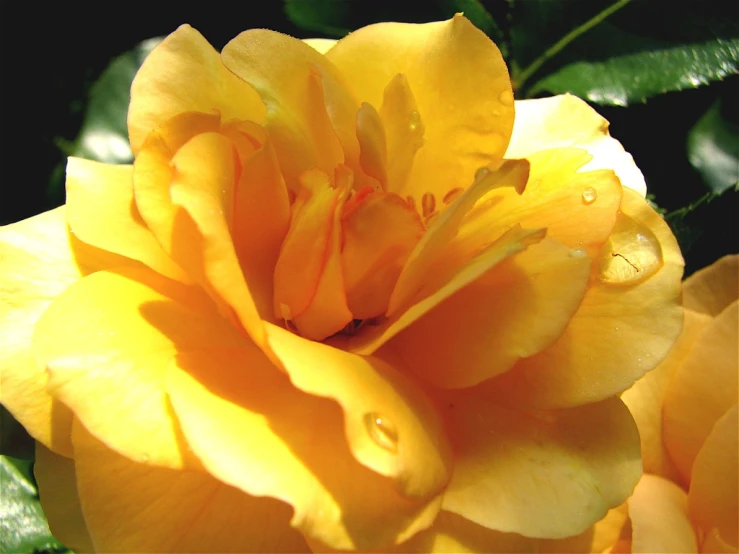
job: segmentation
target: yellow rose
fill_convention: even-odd
[[[594,551],[601,552],[607,545],[612,552],[738,552],[739,497],[738,473],[739,399],[739,328],[739,255],[727,256],[691,276],[683,285],[685,313],[684,329],[669,356],[656,368],[623,394],[622,398],[633,413],[641,435],[645,474],[627,503],[611,512],[604,521],[596,525]]]
[[[70,158],[65,207],[1,229],[2,401],[39,442],[36,468],[42,500],[54,532],[73,548],[110,552],[364,549],[508,551],[536,547],[536,541],[579,534],[628,497],[641,474],[638,431],[618,395],[665,356],[682,327],[679,289],[683,263],[673,235],[644,199],[644,180],[620,144],[608,136],[607,123],[583,102],[571,96],[514,103],[508,73],[497,47],[460,15],[449,21],[420,25],[389,23],[362,28],[335,44],[317,44],[325,54],[301,41],[266,30],[246,30],[218,55],[197,31],[183,25],[150,54],[133,83],[128,122],[134,164],[120,167]]]

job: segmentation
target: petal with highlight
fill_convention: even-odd
[[[222,483],[206,473],[195,471],[180,471],[137,463],[110,450],[75,423],[73,436],[75,449],[75,465],[79,495],[84,516],[96,551],[121,553],[142,552],[296,552],[308,550],[303,538],[289,527],[290,507],[277,500],[253,497]]]
[[[360,356],[323,344],[306,340],[276,326],[267,325],[269,345],[295,386],[307,393],[336,400],[344,410],[347,440],[354,455],[360,463],[392,479],[398,491],[409,498],[428,498],[438,494],[449,479],[451,468],[451,453],[438,413],[418,385],[403,375],[400,370],[376,358]]]
[[[293,506],[291,525],[314,539],[337,549],[375,548],[403,540],[432,522],[440,503],[439,497],[415,501],[404,498],[396,492],[391,481],[357,463],[347,445],[340,408],[334,403],[299,391],[269,361],[260,349],[251,347],[215,352],[193,352],[179,356],[170,369],[167,384],[170,397],[188,443],[210,473],[224,482],[253,495],[274,497]]]
[[[267,106],[267,115],[264,125],[274,144],[288,187],[297,188],[299,175],[306,170],[317,168],[330,175],[338,163],[346,163],[360,176],[359,145],[356,135],[356,114],[359,106],[346,88],[341,74],[325,57],[300,40],[272,31],[261,29],[253,29],[241,33],[224,47],[222,57],[224,64],[235,74],[256,89]]]
[[[45,390],[47,378],[43,367],[37,364],[33,357],[31,345],[35,325],[54,299],[88,272],[103,268],[137,264],[132,260],[110,254],[84,244],[69,233],[66,220],[66,208],[60,207],[25,220],[0,228],[0,270],[2,277],[0,292],[0,399],[4,405],[35,439],[54,451],[66,456],[71,456],[71,415],[66,407],[52,398]]]
[[[465,187],[471,183],[476,169],[502,158],[510,137],[514,118],[513,95],[507,68],[498,48],[478,29],[459,13],[448,21],[424,24],[380,23],[362,28],[341,39],[326,53],[326,57],[341,70],[356,98],[377,107],[382,105],[384,89],[397,74],[404,74],[418,104],[418,110],[425,123],[424,146],[417,152],[409,179],[402,188],[389,190],[404,195],[412,195],[419,199],[426,191],[441,197],[454,187]]]
[[[92,246],[140,261],[154,270],[168,277],[181,280],[187,280],[181,269],[167,256],[141,217],[134,202],[133,185],[133,168],[129,165],[110,165],[80,158],[69,157],[66,172],[67,216],[70,228],[77,238]]]
[[[245,280],[230,233],[234,207],[234,193],[239,145],[220,132],[221,128],[218,115],[183,113],[173,118],[147,138],[134,164],[134,183],[136,202],[142,216],[167,254],[195,280],[209,292],[223,314],[236,324],[240,323],[255,342],[263,342],[263,331],[254,292]],[[268,304],[268,299],[262,298],[259,305]]]
[[[519,361],[514,368],[491,383],[491,389],[502,398],[536,408],[562,408],[594,402],[621,392],[663,360],[679,335],[683,319],[680,301],[680,281],[683,269],[683,260],[675,238],[664,220],[635,192],[625,188],[621,211],[626,218],[623,231],[600,252],[594,271],[594,279],[564,334],[552,345],[535,356]],[[645,263],[637,272],[630,266],[631,273],[617,273],[625,268],[621,264],[602,276],[608,261],[625,262],[618,255],[618,244],[627,249],[636,248]],[[637,236],[650,237],[643,250]],[[627,282],[620,282],[615,277],[625,278]]]
[[[265,118],[266,110],[257,93],[253,88],[230,72],[223,64],[218,53],[199,32],[188,25],[183,25],[170,35],[149,54],[136,75],[131,88],[131,100],[128,113],[128,128],[132,151],[137,155],[147,136],[173,116],[183,112],[219,113],[226,120],[231,119],[250,120],[260,124]]]
[[[136,461],[177,468],[193,464],[192,455],[183,449],[164,389],[165,372],[170,360],[179,352],[194,349],[216,349],[240,344],[244,339],[218,314],[212,301],[198,287],[189,287],[167,279],[148,269],[128,269],[117,273],[101,271],[78,281],[56,300],[37,324],[34,337],[34,352],[41,365],[48,368],[49,378],[47,389],[54,397],[64,402],[87,429],[110,448]]]
[[[553,97],[520,101],[515,102],[516,113],[511,140],[505,157],[526,158],[538,151],[554,148],[568,148],[573,147],[585,149],[593,157],[580,171],[592,171],[602,169],[609,169],[614,171],[623,185],[632,189],[644,196],[646,192],[646,186],[643,175],[636,165],[631,155],[626,152],[620,142],[610,136],[608,129],[609,123],[582,99],[568,94]]]
[[[505,260],[421,316],[387,343],[418,376],[441,388],[456,388],[472,386],[506,371],[519,359],[533,355],[556,340],[563,331],[578,308],[587,287],[591,261],[585,257],[572,257],[568,248],[547,239]]]
[[[523,412],[494,403],[484,394],[477,394],[474,389],[455,392],[447,391],[440,397],[455,444],[456,454],[454,475],[444,496],[443,508],[491,529],[517,533],[534,538],[563,538],[580,533],[605,516],[608,510],[622,503],[631,493],[641,474],[638,431],[627,409],[619,399],[613,398],[601,402],[567,410],[544,412]]]

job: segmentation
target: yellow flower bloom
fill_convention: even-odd
[[[580,533],[629,496],[641,473],[637,428],[618,395],[666,356],[682,325],[679,291],[683,262],[673,235],[644,199],[644,180],[620,144],[607,134],[607,123],[582,101],[570,96],[515,103],[505,64],[496,46],[461,15],[449,21],[420,25],[385,23],[360,29],[335,44],[309,44],[271,31],[250,29],[232,40],[219,55],[196,30],[183,25],[150,54],[133,82],[128,124],[135,163],[126,167],[69,159],[66,206],[0,230],[0,361],[3,403],[39,442],[36,472],[53,532],[73,547],[109,552],[363,549],[512,551]]]
[[[666,360],[621,396],[635,417],[641,436],[645,474],[627,503],[611,512],[605,520],[595,526],[593,551],[632,552],[737,552],[739,513],[738,457],[739,417],[739,328],[739,254],[725,257],[688,278],[683,285],[685,316],[683,332]]]

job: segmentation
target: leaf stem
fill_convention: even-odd
[[[526,81],[546,62],[558,53],[574,40],[629,3],[632,0],[619,0],[611,5],[568,33],[545,51],[527,67],[516,77],[517,88],[521,89]]]

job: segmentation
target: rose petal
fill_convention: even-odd
[[[570,257],[570,249],[553,241],[545,240],[507,259],[430,310],[393,338],[386,346],[398,353],[411,370],[437,387],[454,388],[472,386],[508,370],[518,359],[535,354],[558,338],[577,309],[586,290],[590,269],[590,260],[586,257]]]
[[[110,450],[88,433],[78,422],[74,425],[75,460],[77,483],[81,505],[96,552],[296,552],[308,550],[303,538],[289,527],[290,508],[282,502],[267,498],[256,498],[226,485],[203,472],[174,470],[137,463]]]
[[[645,472],[661,476],[674,481],[679,481],[679,474],[665,448],[663,440],[663,408],[665,393],[671,380],[703,329],[710,321],[710,317],[685,309],[683,328],[681,334],[666,359],[656,368],[648,373],[620,396],[633,415],[640,433],[642,455]]]
[[[632,189],[644,196],[646,192],[646,185],[642,174],[635,164],[631,155],[625,152],[620,142],[610,136],[608,129],[609,123],[584,101],[569,94],[547,98],[518,101],[515,104],[516,113],[511,140],[506,153],[507,158],[527,158],[538,151],[554,148],[565,148],[574,147],[586,149],[593,158],[580,170],[583,172],[604,169],[614,170],[623,185]]]
[[[359,105],[346,88],[343,77],[328,59],[300,40],[265,29],[253,29],[241,33],[224,47],[222,57],[224,64],[235,74],[257,90],[268,109],[264,125],[274,143],[278,158],[289,187],[297,188],[299,175],[306,170],[318,168],[331,176],[336,165],[343,162],[355,172],[357,183],[361,184],[363,174],[359,162],[359,145],[356,135],[356,115]]]
[[[356,98],[378,107],[382,105],[384,89],[397,74],[404,74],[418,103],[419,111],[426,124],[423,146],[416,155],[410,178],[402,188],[395,188],[391,181],[389,190],[403,195],[414,195],[418,201],[426,191],[441,197],[453,188],[469,186],[476,169],[503,157],[513,125],[513,95],[505,62],[496,46],[464,17],[460,14],[448,21],[418,25],[403,23],[380,23],[362,28],[341,39],[326,53],[326,57],[341,70]]]
[[[0,399],[3,404],[34,438],[57,453],[71,457],[71,415],[66,407],[49,396],[45,389],[47,378],[43,367],[38,365],[32,355],[31,342],[35,325],[41,316],[55,298],[87,272],[113,266],[132,265],[137,262],[84,245],[68,232],[65,207],[62,207],[13,224],[0,228],[0,271],[3,275],[0,291]]]
[[[48,368],[49,378],[47,388],[52,395],[66,404],[89,431],[110,448],[136,461],[178,468],[194,463],[192,455],[183,450],[164,390],[165,369],[177,352],[193,349],[216,349],[240,344],[243,340],[224,318],[219,316],[211,300],[198,287],[189,287],[167,279],[147,269],[127,269],[117,273],[101,271],[78,281],[55,301],[37,324],[34,339],[34,352],[41,366]]]
[[[154,270],[168,277],[180,280],[187,280],[181,269],[167,256],[141,217],[134,202],[133,185],[133,167],[129,165],[112,165],[71,157],[67,161],[66,178],[67,211],[70,230],[81,240],[90,245],[140,261]]]
[[[522,192],[507,188],[497,188],[483,198],[465,218],[456,241],[458,248],[467,247],[467,243],[478,240],[480,236],[494,236],[516,224],[529,228],[546,228],[548,237],[582,253],[594,258],[612,232],[622,200],[622,188],[613,173],[607,171],[581,172],[583,165],[587,159],[587,153],[578,149],[556,149],[533,153],[528,159],[530,170],[528,179]]]
[[[399,370],[376,358],[359,356],[321,343],[311,342],[273,325],[267,325],[269,344],[295,386],[307,393],[336,400],[344,410],[347,440],[354,455],[360,463],[392,479],[397,490],[408,498],[429,498],[438,494],[449,479],[451,452],[437,412],[417,384],[405,377]]]
[[[657,476],[646,474],[640,480],[627,504],[632,527],[632,553],[654,553],[658,552],[681,553],[697,553],[697,539],[687,512],[687,495],[679,486],[672,482]]]
[[[418,530],[431,525],[441,500],[413,501],[401,497],[394,489],[391,481],[357,463],[347,445],[341,411],[335,403],[300,392],[270,363],[261,350],[253,347],[213,352],[193,352],[179,356],[169,372],[168,389],[173,406],[189,444],[210,473],[226,483],[253,495],[277,498],[293,506],[292,526],[332,547],[341,549],[374,548],[405,539]]]
[[[219,55],[200,33],[188,25],[182,25],[149,54],[136,75],[131,88],[131,100],[128,113],[128,130],[133,153],[137,154],[148,134],[179,113],[192,111],[207,113],[219,112],[225,120],[231,119],[250,120],[260,124],[265,119],[266,109],[255,90],[230,72],[223,64]]]
[[[616,398],[572,409],[546,412],[526,412],[504,407],[471,389],[461,391],[447,391],[441,396],[456,453],[454,475],[444,496],[443,509],[456,513],[490,529],[517,533],[534,538],[563,538],[580,533],[603,517],[609,509],[623,502],[631,493],[641,474],[638,431],[626,407]]]
[[[536,355],[518,362],[512,370],[496,379],[491,388],[500,398],[538,408],[555,408],[579,405],[600,400],[621,392],[654,367],[666,356],[680,332],[682,325],[682,308],[680,304],[680,280],[683,268],[683,261],[676,241],[665,221],[635,192],[625,188],[621,211],[628,218],[624,233],[617,235],[618,241],[625,249],[640,249],[634,254],[644,257],[639,272],[628,266],[607,242],[595,265],[594,278],[580,306],[564,333],[553,345]],[[615,271],[598,276],[609,261],[622,262],[634,272],[625,275]],[[644,246],[637,240],[639,236],[650,237]],[[652,275],[642,279],[641,273]]]
[[[739,464],[739,407],[735,404],[716,422],[697,456],[693,465],[688,500],[690,514],[694,521],[707,533],[715,528],[719,538],[736,549],[739,542],[739,478],[737,471]]]
[[[726,255],[711,265],[696,272],[683,282],[683,303],[686,308],[698,312],[716,316],[739,297],[739,255]]]
[[[325,54],[329,50],[338,42],[334,39],[318,38],[309,38],[307,39],[303,39],[303,42],[308,45],[315,49],[318,53]]]
[[[58,455],[37,442],[35,452],[34,475],[38,485],[40,501],[51,531],[55,538],[75,552],[93,552],[94,548],[86,526],[76,487],[75,463],[73,459]]]
[[[252,290],[245,280],[230,232],[229,222],[233,217],[233,204],[239,146],[222,133],[218,116],[184,112],[170,120],[147,138],[134,164],[134,184],[137,205],[144,219],[167,254],[211,295],[224,315],[240,323],[255,341],[263,343],[263,331],[255,297],[257,291],[264,293],[265,288]],[[272,299],[258,298],[259,306],[269,305]]]
[[[663,435],[666,448],[679,470],[685,484],[689,483],[693,462],[717,420],[739,400],[739,324],[739,300],[735,302],[704,327],[694,343],[693,347],[678,368],[665,394],[663,413]]]
[[[408,553],[414,552],[421,553],[498,553],[539,552],[537,541],[512,533],[504,533],[486,528],[451,512],[441,511],[437,517],[432,527],[417,534],[409,541],[398,546],[389,552]]]

